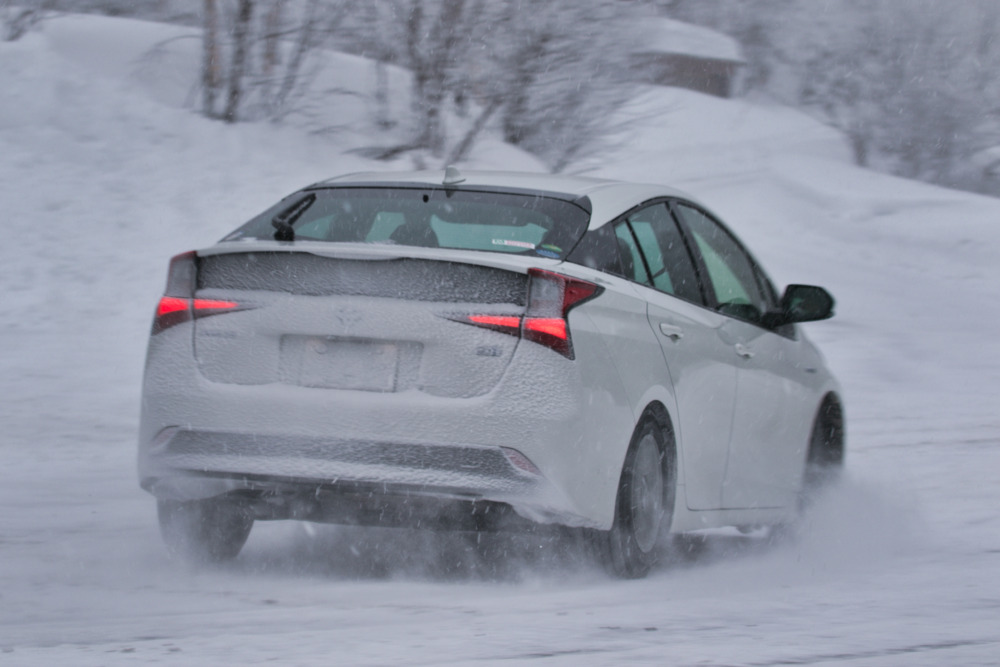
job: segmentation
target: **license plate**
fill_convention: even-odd
[[[282,362],[287,380],[299,385],[309,387],[385,392],[395,391],[398,360],[399,356],[397,346],[391,343],[352,340],[333,337],[319,337],[285,336],[282,341]]]

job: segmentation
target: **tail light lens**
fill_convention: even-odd
[[[601,287],[593,283],[542,269],[533,268],[528,271],[530,277],[528,306],[524,316],[478,314],[452,317],[450,319],[517,336],[546,346],[571,359],[575,359],[568,323],[568,313],[574,307],[598,295],[602,291]]]
[[[194,298],[197,273],[197,256],[193,250],[173,257],[170,262],[165,293],[158,303],[151,333],[154,335],[178,324],[197,318],[234,310],[240,307],[237,302]]]
[[[195,292],[197,276],[197,257],[196,252],[190,251],[174,256],[170,261],[165,296],[169,297],[192,298]]]
[[[602,288],[593,283],[538,268],[531,268],[528,272],[531,279],[529,291],[529,302],[523,325],[522,336],[526,339],[549,347],[570,359],[575,359],[567,318],[569,311],[576,306],[598,295]]]

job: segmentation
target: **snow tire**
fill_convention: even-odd
[[[634,432],[622,471],[617,498],[614,522],[610,531],[597,531],[592,538],[602,565],[613,575],[623,578],[643,578],[660,557],[664,533],[670,528],[675,492],[675,468],[663,427],[652,418],[642,420]]]
[[[161,535],[169,551],[173,554],[194,562],[222,562],[235,558],[243,547],[251,531],[254,520],[248,509],[235,502],[222,498],[213,498],[204,500],[188,501],[158,500],[158,515]]]

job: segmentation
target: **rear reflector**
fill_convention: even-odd
[[[529,458],[515,448],[502,447],[500,448],[510,463],[515,467],[525,472],[535,475],[541,475],[541,472]]]

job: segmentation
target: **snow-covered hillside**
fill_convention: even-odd
[[[808,326],[845,386],[849,447],[847,480],[821,502],[801,533],[779,542],[724,531],[688,540],[691,553],[640,582],[613,581],[564,555],[552,540],[497,537],[513,563],[498,570],[468,555],[460,537],[292,524],[259,525],[236,564],[216,570],[193,570],[169,560],[159,542],[152,499],[137,488],[133,454],[143,356],[151,314],[171,254],[209,244],[286,192],[321,178],[359,169],[410,168],[410,163],[373,163],[346,151],[372,139],[363,125],[370,65],[357,58],[340,56],[336,85],[360,92],[340,108],[344,127],[327,136],[308,135],[293,125],[221,125],[184,108],[191,90],[196,39],[178,40],[156,60],[141,57],[155,44],[191,31],[124,20],[67,16],[0,50],[0,428],[0,664],[331,664],[494,664],[546,659],[546,664],[692,664],[1000,665],[1000,486],[994,481],[1000,458],[1000,202],[855,169],[839,136],[790,110],[711,98],[680,90],[649,90],[622,109],[622,130],[601,151],[568,169],[593,175],[667,183],[698,195],[739,233],[779,283],[822,283],[839,299],[836,319]],[[473,151],[471,166],[537,170],[536,159],[489,139]]]

